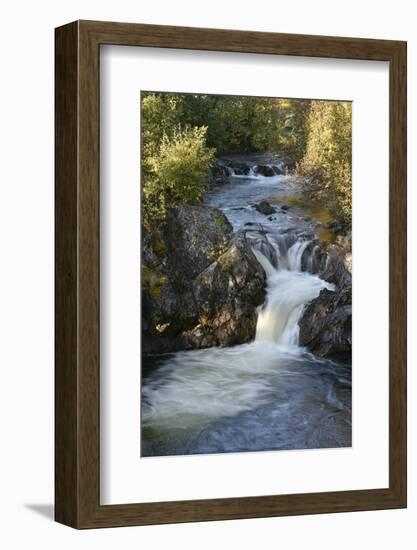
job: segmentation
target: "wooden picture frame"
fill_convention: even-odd
[[[55,474],[56,486],[55,521],[77,528],[91,528],[308,514],[401,508],[406,506],[406,42],[177,27],[86,21],[77,21],[56,29],[56,329]],[[389,198],[390,202],[389,293],[389,488],[378,489],[268,496],[114,505],[100,505],[99,488],[100,403],[99,306],[99,70],[100,46],[105,44],[331,58],[384,61],[389,62],[390,100]]]

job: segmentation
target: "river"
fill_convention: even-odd
[[[351,365],[313,356],[298,345],[298,321],[306,304],[317,296],[324,287],[332,291],[332,286],[315,275],[301,270],[301,257],[308,243],[319,235],[323,239],[317,224],[326,213],[314,213],[300,203],[300,178],[279,174],[281,165],[272,159],[270,165],[278,174],[266,178],[255,171],[257,163],[267,159],[247,156],[242,159],[249,167],[248,173],[237,175],[230,169],[229,183],[211,190],[205,197],[205,204],[222,210],[235,230],[244,230],[257,258],[267,274],[267,294],[265,303],[259,310],[255,340],[251,343],[231,347],[186,351],[142,358],[141,456],[148,456],[347,447],[351,446]],[[266,199],[277,211],[267,216],[253,207]]]

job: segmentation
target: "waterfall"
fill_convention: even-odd
[[[303,254],[306,248],[310,241],[297,241],[290,247],[287,253],[288,264],[288,268],[292,271],[301,271],[301,263]]]
[[[268,279],[277,271],[272,264],[268,259],[261,251],[254,249],[253,251],[259,263],[260,263],[264,270],[266,274]]]
[[[310,273],[301,271],[301,265],[302,255],[310,241],[297,241],[287,250],[285,262],[278,261],[278,268],[274,267],[268,258],[260,250],[254,250],[254,254],[264,269],[267,276],[267,298],[263,309],[259,312],[256,330],[256,342],[273,342],[284,347],[298,346],[299,328],[298,322],[306,304],[318,296],[322,289],[335,290],[333,285]]]
[[[278,164],[262,164],[239,162],[238,166],[234,165],[220,164],[226,171],[228,175],[235,178],[252,179],[261,179],[274,177],[283,175],[284,171],[282,163]],[[267,173],[265,173],[265,169],[268,169]]]

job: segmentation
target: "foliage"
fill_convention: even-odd
[[[182,104],[181,97],[173,94],[144,93],[142,96],[141,106],[142,126],[143,153],[145,158],[149,155],[154,154],[158,148],[164,135],[171,136],[175,128],[180,124],[182,117]]]
[[[304,151],[304,120],[310,102],[306,100],[277,99],[243,96],[199,95],[191,94],[154,93],[144,92],[142,96],[142,117],[143,121],[142,132],[147,146],[159,144],[163,135],[171,136],[174,128],[178,126],[207,127],[207,145],[216,149],[217,154],[260,151],[280,152],[289,155],[293,159],[298,160]]]
[[[307,122],[311,101],[307,100],[293,99],[287,99],[285,100],[276,100],[279,104],[280,110],[281,126],[279,140],[277,146],[277,151],[281,154],[288,156],[294,161],[298,161],[302,159],[305,153],[307,137]]]
[[[263,151],[286,154],[297,160],[301,157],[304,151],[303,121],[309,101],[290,100],[237,96],[194,96],[184,96],[184,109],[188,114],[187,122],[193,125],[208,125],[207,138],[208,145],[216,148],[217,154]]]
[[[312,101],[310,107],[306,125],[307,131],[306,148],[304,157],[298,165],[298,171],[309,177],[306,192],[315,200],[325,201],[333,211],[345,224],[350,225],[351,221],[352,195],[352,141],[351,104],[347,102]]]
[[[143,188],[143,210],[145,223],[149,226],[152,222],[163,219],[168,206],[180,202],[186,202],[192,204],[198,203],[204,194],[206,177],[211,165],[214,155],[214,151],[206,147],[205,141],[206,127],[199,127],[182,129],[179,125],[171,131],[170,138],[167,133],[163,134],[159,147],[152,145],[154,152],[146,157],[145,165],[146,169]]]

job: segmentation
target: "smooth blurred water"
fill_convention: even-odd
[[[196,350],[148,359],[148,367],[153,366],[145,381],[142,394],[142,456],[189,454],[264,450],[345,447],[351,445],[351,391],[350,366],[319,359],[297,348],[284,349],[272,344],[258,342],[229,348],[215,348],[207,350]]]
[[[315,224],[301,208],[280,209],[280,197],[298,193],[297,179],[284,176],[249,177],[231,177],[230,184],[214,189],[206,198],[206,204],[222,209],[236,230],[245,229],[258,259],[268,275],[267,300],[259,312],[256,339],[253,343],[226,348],[213,348],[144,357],[142,363],[142,407],[141,412],[142,440],[142,456],[339,447],[351,446],[351,366],[318,358],[298,346],[298,320],[306,303],[318,295],[323,287],[331,290],[332,286],[310,273],[301,272],[301,257],[307,241],[315,236]],[[271,220],[255,210],[254,204],[266,198],[278,208]]]

